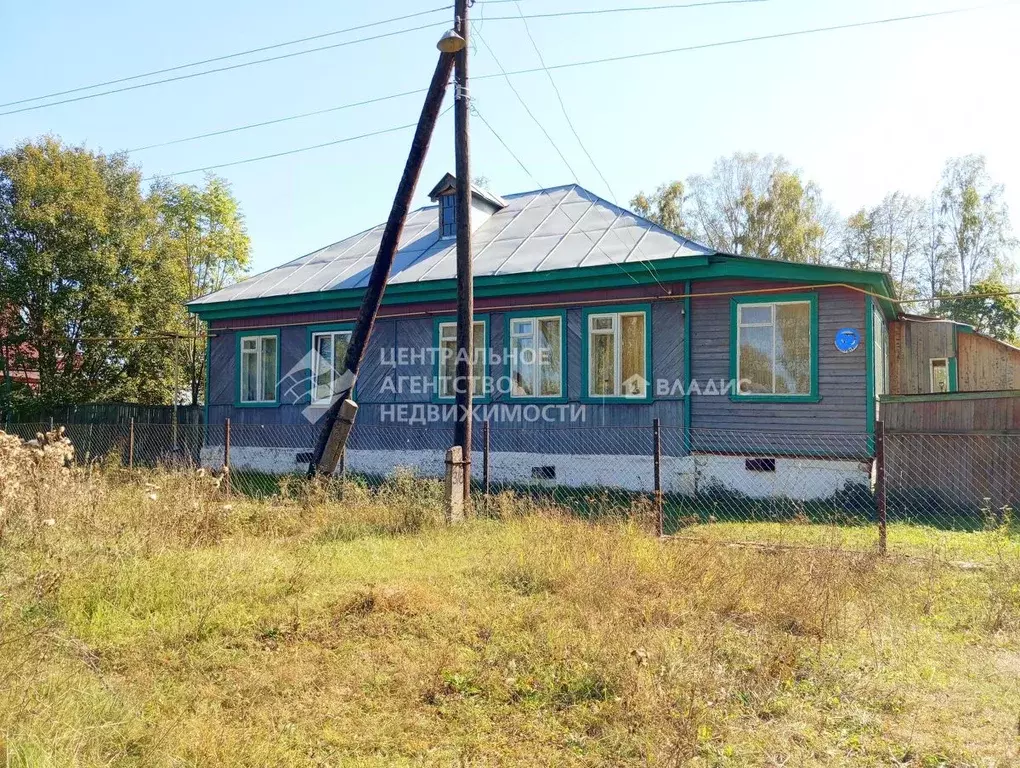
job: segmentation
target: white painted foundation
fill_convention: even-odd
[[[856,461],[818,459],[776,458],[775,472],[757,472],[746,470],[745,457],[698,454],[689,457],[662,457],[663,491],[691,495],[714,488],[739,493],[752,498],[784,497],[803,501],[828,498],[850,485],[870,486],[870,469]],[[493,452],[490,457],[490,478],[494,483],[537,484],[548,486],[617,488],[634,491],[653,491],[653,462],[651,456],[621,455],[574,455],[513,452]],[[439,450],[389,451],[385,450],[348,450],[347,467],[351,472],[386,476],[399,467],[410,468],[423,477],[443,477],[445,473],[445,453]],[[233,469],[258,471],[274,474],[301,473],[307,464],[297,462],[298,449],[291,448],[233,446],[231,452]],[[202,449],[201,459],[205,466],[217,466],[222,462],[223,446],[209,446]],[[555,467],[555,480],[535,480],[532,470],[538,467]],[[472,475],[480,480],[482,472],[482,453],[472,454]]]

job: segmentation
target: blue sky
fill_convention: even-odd
[[[621,202],[664,181],[706,171],[716,157],[742,151],[782,153],[822,188],[827,200],[845,214],[896,189],[928,195],[947,157],[983,152],[996,179],[1006,184],[1011,209],[1020,211],[1020,152],[1015,77],[1020,70],[1020,3],[961,15],[561,70],[553,73],[576,128]],[[91,4],[40,0],[30,3],[0,0],[0,24],[9,31],[0,50],[0,102],[14,100],[440,6],[440,0],[398,0],[385,4],[309,0],[282,4],[259,0],[157,4],[112,0]],[[434,67],[439,27],[419,32],[150,88],[0,117],[0,147],[49,132],[103,151],[116,151],[424,87]],[[232,183],[247,218],[256,270],[261,270],[379,223],[388,211],[410,140],[406,131],[286,157],[219,170]],[[976,0],[769,0],[759,3],[604,16],[533,20],[530,26],[547,64],[551,65],[976,4]],[[411,97],[190,143],[131,153],[146,176],[237,160],[414,122],[422,96]],[[567,158],[576,180],[501,78],[478,80],[471,89],[476,105],[544,187],[574,181],[612,197],[574,139],[544,72],[513,77],[514,84]],[[474,6],[481,33],[507,70],[534,68],[539,62],[520,21],[487,20],[517,13],[513,2]],[[477,119],[472,125],[474,170],[490,179],[495,191],[508,193],[536,186]],[[453,162],[452,112],[440,121],[418,193],[418,202]],[[662,0],[520,0],[525,13],[652,4]],[[481,45],[471,62],[474,76],[499,72]],[[392,29],[445,20],[446,12],[386,27]],[[311,43],[309,47],[385,30],[373,30]],[[200,173],[178,180],[201,181]]]

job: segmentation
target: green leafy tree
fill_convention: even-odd
[[[785,159],[779,156],[739,153],[716,161],[710,174],[690,176],[686,182],[677,181],[660,186],[651,196],[640,193],[630,202],[634,210],[670,230],[703,242],[721,251],[757,257],[805,262],[820,262],[826,252],[830,213],[822,201],[820,191],[813,183],[805,183]]]
[[[639,192],[631,201],[631,206],[634,211],[664,228],[686,237],[691,237],[692,233],[686,221],[684,212],[685,192],[684,184],[678,180],[662,185],[649,197],[643,192]]]
[[[39,387],[33,396],[49,404],[121,399],[164,403],[169,395],[164,356],[158,354],[159,341],[144,341],[163,332],[158,317],[146,311],[149,296],[160,291],[160,267],[150,247],[153,211],[140,191],[140,175],[121,154],[108,156],[65,145],[51,136],[0,153],[0,303],[4,309],[4,339],[14,366],[39,372]]]
[[[1011,290],[998,276],[994,275],[984,280],[971,284],[970,289],[957,295],[962,298],[952,298],[941,302],[941,309],[947,317],[971,325],[981,332],[1008,343],[1015,343],[1020,322],[1020,304],[1015,296],[1010,295]]]
[[[177,333],[189,336],[187,342],[177,344],[175,359],[184,371],[184,378],[190,390],[192,404],[198,404],[205,375],[205,342],[200,333],[197,318],[188,315],[185,303],[218,290],[242,276],[249,266],[250,244],[243,216],[227,182],[210,174],[202,187],[159,180],[153,186],[150,198],[156,212],[156,231],[154,242],[167,277],[159,303],[168,316],[163,321]]]
[[[1015,246],[1016,242],[1012,234],[1004,187],[991,181],[984,156],[971,155],[949,160],[944,169],[939,191],[941,222],[945,232],[944,245],[957,262],[962,289],[966,292],[972,285],[987,276],[993,268],[1002,263],[1007,252]]]

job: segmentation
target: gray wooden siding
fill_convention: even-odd
[[[846,355],[834,347],[835,332],[845,327],[857,328],[864,337],[865,303],[863,295],[847,289],[825,289],[818,292],[819,332],[819,397],[818,403],[769,403],[735,402],[727,395],[695,394],[690,399],[693,448],[731,453],[788,453],[812,455],[865,455],[867,448],[866,344]],[[662,419],[666,454],[682,453],[683,401],[678,393],[646,403],[604,404],[586,403],[584,422],[492,423],[492,449],[558,454],[588,454],[645,453],[654,418]],[[392,376],[431,378],[435,373],[428,359],[392,368],[389,349],[429,350],[433,343],[433,316],[382,319],[376,326],[360,375],[356,396],[361,408],[351,447],[397,450],[444,449],[453,437],[449,424],[414,425],[382,423],[384,405],[430,405],[432,397],[410,392],[383,392],[383,381]],[[235,408],[237,369],[235,332],[220,328],[212,342],[209,420],[214,426],[229,417],[237,427],[235,441],[243,441],[246,424],[252,438],[307,451],[315,435],[304,414],[306,403],[286,403],[274,408]],[[730,380],[730,297],[706,297],[692,299],[691,376],[702,384]],[[652,304],[652,392],[656,391],[656,380],[684,381],[683,300]],[[567,404],[580,405],[583,397],[582,364],[582,307],[566,306]],[[285,375],[309,351],[306,326],[282,327],[282,369]],[[695,285],[695,292],[736,291],[763,287],[758,282],[715,281]],[[504,312],[488,311],[490,347],[497,350],[504,348]],[[489,375],[497,379],[509,374],[502,361],[490,365]],[[498,393],[491,398],[494,404],[516,405],[520,402]],[[830,437],[804,437],[821,431]],[[266,318],[260,324],[269,327],[273,318]]]
[[[383,424],[383,406],[432,404],[430,395],[383,391],[386,378],[398,376],[430,380],[435,373],[428,358],[393,367],[390,349],[430,350],[434,342],[434,317],[387,318],[376,324],[357,383],[357,399],[361,408],[351,446],[366,449],[445,449],[452,439],[452,425],[433,423],[427,426]],[[606,404],[584,403],[584,421],[569,422],[491,422],[493,449],[559,454],[584,453],[594,454],[641,453],[651,450],[651,424],[658,417],[665,429],[664,449],[668,455],[681,451],[682,398],[676,396],[647,403]],[[237,371],[235,331],[217,330],[211,346],[209,422],[216,425],[231,417],[236,445],[250,439],[260,446],[273,432],[279,435],[280,446],[306,450],[316,430],[307,427],[306,403],[283,402],[277,407],[235,407]],[[652,384],[656,378],[683,380],[683,302],[677,301],[652,305]],[[582,404],[581,307],[567,307],[565,333],[568,413]],[[301,326],[281,327],[282,372],[284,376],[308,353],[308,328]],[[504,312],[488,312],[490,350],[501,350],[505,347]],[[502,359],[489,365],[489,376],[496,380],[509,376],[508,366]],[[526,401],[514,400],[505,393],[494,393],[489,404],[526,405]],[[258,325],[271,326],[272,318],[266,318]],[[475,431],[480,441],[480,424]]]
[[[693,448],[740,453],[744,444],[754,452],[779,451],[810,454],[823,453],[853,454],[866,452],[867,411],[866,357],[869,352],[864,343],[865,297],[856,291],[836,288],[818,290],[819,354],[819,402],[761,403],[734,400],[728,396],[691,396],[691,423]],[[709,380],[730,380],[731,299],[728,295],[692,299],[692,334],[691,361],[692,375],[702,386]],[[761,284],[745,281],[715,281],[696,284],[691,293],[738,291],[761,288]],[[845,327],[857,328],[863,341],[855,352],[841,353],[834,344],[836,332]],[[797,439],[798,433],[828,433],[832,439]]]

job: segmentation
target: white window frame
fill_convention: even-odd
[[[649,370],[648,326],[651,314],[643,310],[607,312],[593,312],[587,315],[587,369],[588,375],[587,389],[588,397],[592,399],[615,398],[642,400],[647,399],[650,383],[646,377]],[[643,357],[643,369],[641,376],[645,390],[636,394],[625,394],[621,392],[623,383],[621,379],[622,357],[622,319],[630,316],[641,316],[645,325],[642,335]],[[612,394],[593,393],[593,385],[595,380],[593,362],[594,347],[592,340],[594,336],[614,334],[614,385]],[[612,327],[608,329],[593,329],[595,319],[612,318]]]
[[[510,388],[509,395],[511,399],[528,400],[551,398],[559,399],[564,396],[563,388],[564,344],[564,319],[562,315],[555,315],[517,316],[510,318],[508,322],[509,338],[508,346],[511,353],[509,362],[510,376]],[[530,337],[533,349],[537,355],[539,351],[540,329],[540,322],[554,320],[558,323],[558,332],[557,336],[559,368],[556,372],[557,391],[551,394],[541,393],[541,362],[537,357],[532,368],[533,379],[531,383],[534,394],[514,394],[518,361],[513,352],[513,339]],[[533,323],[531,333],[514,332],[514,323]]]
[[[332,331],[317,331],[312,333],[311,340],[311,351],[317,353],[312,355],[312,376],[310,397],[312,405],[327,405],[332,403],[334,397],[338,394],[336,390],[336,381],[338,374],[343,372],[337,370],[337,363],[334,359],[332,366],[332,374],[330,380],[330,398],[317,398],[316,393],[318,386],[319,368],[320,362],[323,358],[317,352],[317,340],[321,337],[330,337],[330,348],[334,349],[334,336],[345,336],[349,347],[352,334],[352,330],[334,330]]]
[[[451,401],[456,399],[456,393],[444,394],[443,381],[448,378],[451,382],[456,380],[456,357],[452,359],[454,366],[453,376],[443,377],[443,368],[445,361],[442,352],[443,333],[445,328],[453,328],[455,339],[457,321],[444,321],[438,323],[437,338],[438,355],[436,383],[436,400]],[[472,370],[472,378],[480,380],[481,392],[476,392],[472,389],[474,399],[485,397],[485,381],[488,371],[487,326],[487,320],[475,318],[473,322],[473,340],[479,338],[477,334],[481,331],[483,361],[479,372],[476,360]]]
[[[812,395],[814,356],[816,352],[812,327],[812,302],[808,300],[751,303],[741,303],[737,305],[736,353],[736,373],[738,394],[743,397],[775,397],[804,398]],[[789,306],[799,304],[806,305],[809,310],[808,318],[809,330],[809,356],[808,360],[809,380],[808,392],[780,393],[776,392],[776,354],[777,350],[776,337],[776,309],[778,305]],[[745,328],[772,328],[772,383],[771,392],[759,392],[746,393],[739,389],[743,378],[741,368],[741,331]],[[771,314],[770,322],[744,323],[742,319],[744,308],[755,308],[769,307]]]
[[[950,373],[949,358],[945,357],[939,358],[929,358],[929,392],[935,394],[941,394],[950,392],[952,384],[950,377]],[[935,373],[936,363],[943,363],[943,367],[945,372],[946,390],[937,390],[935,384]]]
[[[280,351],[280,338],[278,334],[253,334],[241,336],[240,341],[239,380],[239,402],[244,405],[260,405],[275,404],[278,399]],[[273,395],[272,399],[264,399],[265,383],[264,375],[265,371],[264,360],[265,353],[264,341],[271,339],[275,342],[276,352],[276,359],[273,368],[274,374]],[[257,399],[245,399],[245,358],[253,358],[256,369],[256,391]],[[245,350],[245,344],[250,341],[255,341],[255,350]]]

